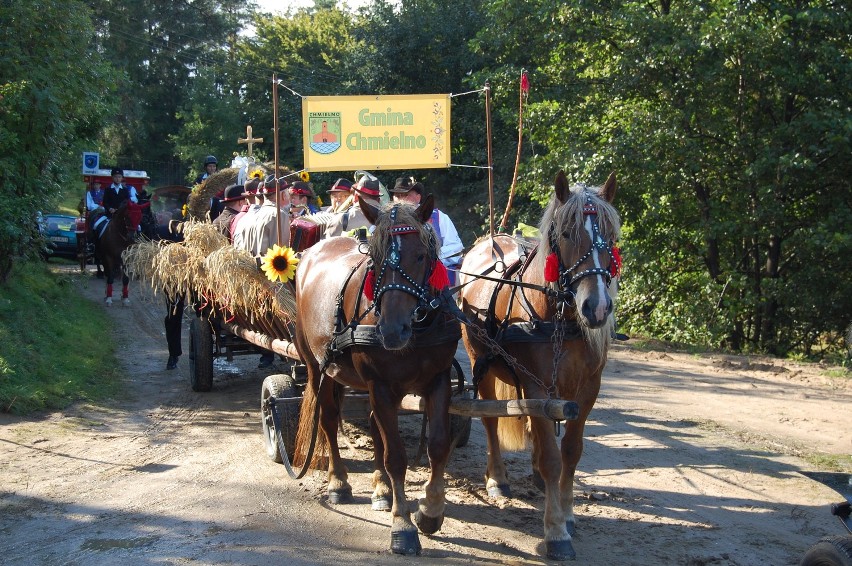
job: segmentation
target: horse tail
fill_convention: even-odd
[[[501,450],[508,451],[516,451],[525,450],[528,446],[528,437],[527,433],[528,425],[528,417],[504,417],[498,419],[498,423],[497,432]],[[494,389],[496,399],[505,400],[518,399],[516,386],[505,383],[499,379],[495,379]]]
[[[316,441],[313,456],[308,466],[315,469],[323,469],[327,467],[327,457],[329,449],[328,439],[320,426],[319,420],[315,422],[315,414],[318,409],[318,397],[315,390],[316,385],[310,378],[304,390],[300,411],[300,415],[296,439],[293,464],[299,467],[304,467],[308,451],[313,435],[316,434]]]

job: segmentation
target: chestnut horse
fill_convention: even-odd
[[[554,194],[540,222],[542,240],[537,249],[527,250],[505,234],[478,242],[466,256],[462,266],[462,310],[476,327],[463,329],[463,340],[471,360],[479,397],[487,399],[542,398],[558,398],[577,401],[580,410],[578,420],[566,421],[564,437],[558,447],[553,421],[541,418],[507,419],[481,418],[487,434],[486,488],[491,497],[510,496],[509,481],[500,450],[523,450],[531,436],[533,478],[544,486],[544,536],[548,559],[563,560],[576,556],[570,539],[574,529],[573,480],[582,449],[584,424],[596,400],[614,326],[613,301],[621,261],[614,244],[620,233],[618,212],[611,206],[617,187],[613,174],[600,190],[578,185],[570,187],[563,171],[556,177]],[[488,340],[494,340],[517,361],[492,353]]]
[[[120,273],[122,278],[122,302],[125,306],[129,306],[129,278],[125,272],[122,257],[122,253],[135,241],[143,210],[149,203],[139,205],[130,201],[125,201],[113,214],[109,220],[96,219],[93,223],[97,235],[95,253],[103,265],[106,281],[105,305],[111,306],[113,302],[112,298],[114,278]],[[106,227],[101,227],[101,222],[107,222]]]
[[[351,502],[352,494],[337,442],[343,386],[368,391],[371,408],[370,425],[374,448],[372,509],[392,512],[391,551],[400,554],[419,554],[421,548],[417,528],[430,535],[440,529],[445,511],[444,470],[450,453],[449,404],[451,395],[450,370],[461,334],[458,322],[434,296],[448,284],[445,270],[437,257],[437,245],[434,233],[427,224],[433,209],[433,199],[430,194],[416,210],[408,205],[393,205],[380,210],[361,199],[359,207],[375,228],[368,245],[353,238],[336,237],[323,240],[304,252],[296,272],[296,344],[309,376],[303,399],[295,453],[304,463],[307,446],[319,423],[318,447],[328,456],[328,496],[331,503]],[[413,524],[404,490],[407,458],[398,426],[398,408],[403,397],[410,392],[424,397],[429,425],[428,453],[431,472]],[[324,459],[311,459],[314,467],[324,464]]]

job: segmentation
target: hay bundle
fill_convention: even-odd
[[[235,168],[227,168],[218,171],[209,177],[199,185],[196,185],[193,189],[187,200],[187,209],[189,217],[196,220],[202,220],[206,219],[210,208],[210,201],[215,195],[229,186],[236,183],[239,169]]]
[[[152,241],[146,240],[131,246],[122,252],[122,258],[127,274],[132,277],[139,280],[154,280],[156,268],[155,269],[156,258],[160,251],[157,243]]]
[[[237,183],[240,168],[227,168],[216,172],[199,185],[194,187],[187,201],[187,208],[189,217],[196,220],[206,220],[210,206],[210,199],[228,187]],[[264,178],[274,171],[274,162],[252,163],[248,166],[247,173],[249,177],[256,171],[260,170]],[[289,176],[294,172],[286,166],[279,165],[278,176],[288,175],[288,181],[292,183],[295,179]]]
[[[152,285],[163,290],[170,296],[174,297],[187,294],[194,287],[194,282],[191,278],[190,261],[190,255],[186,246],[180,243],[162,242],[159,253],[154,261],[156,277],[152,277]]]

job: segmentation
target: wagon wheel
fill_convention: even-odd
[[[458,448],[463,447],[468,443],[471,431],[471,417],[462,415],[450,414],[450,440],[458,438],[455,447]],[[465,381],[464,373],[458,361],[454,358],[451,370],[451,383],[453,387],[453,397],[470,399],[473,396],[471,391],[463,388]]]
[[[281,374],[274,374],[265,378],[262,385],[261,402],[261,408],[263,435],[267,456],[274,462],[279,463],[283,461],[277,436],[279,431],[287,453],[291,461],[295,452],[296,436],[300,414],[301,399],[295,382],[292,377]],[[272,402],[270,397],[276,400],[274,409],[278,412],[281,429],[277,431],[274,423]]]
[[[191,320],[190,326],[189,363],[191,387],[194,392],[207,392],[211,390],[213,378],[213,338],[208,324],[197,317]]]
[[[838,536],[825,537],[809,549],[800,562],[800,566],[852,566],[852,535]]]

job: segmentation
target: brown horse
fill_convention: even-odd
[[[486,485],[490,497],[510,496],[509,482],[500,451],[525,449],[527,437],[531,435],[534,478],[542,482],[545,495],[544,530],[547,558],[561,560],[576,556],[571,541],[575,521],[573,513],[573,479],[582,451],[584,423],[596,400],[614,326],[613,302],[620,259],[614,244],[619,234],[619,217],[611,204],[617,188],[613,174],[599,190],[578,186],[570,187],[562,170],[555,180],[555,192],[542,218],[540,249],[526,250],[512,238],[503,235],[481,241],[467,254],[462,266],[462,310],[480,330],[464,328],[463,339],[474,369],[474,381],[483,399],[558,398],[577,401],[580,409],[578,420],[568,422],[559,448],[553,422],[542,418],[500,419],[482,418],[488,445]],[[488,338],[496,340],[517,362],[490,353]]]
[[[125,272],[122,258],[122,254],[136,239],[138,229],[144,208],[150,204],[140,205],[127,200],[112,215],[105,227],[101,226],[101,219],[97,219],[93,222],[97,236],[95,253],[102,263],[106,277],[105,305],[111,306],[113,302],[112,298],[114,278],[120,273],[122,278],[122,302],[125,306],[129,306],[129,278]]]
[[[303,459],[318,417],[322,452],[328,452],[328,500],[335,504],[352,500],[351,490],[337,444],[341,398],[344,386],[368,391],[371,407],[370,425],[374,446],[373,509],[392,511],[391,551],[401,554],[418,554],[421,549],[417,529],[431,535],[442,525],[445,506],[444,472],[450,449],[449,425],[450,371],[460,334],[459,323],[443,309],[433,293],[446,286],[446,275],[438,258],[434,232],[425,225],[433,210],[433,199],[430,194],[419,208],[397,205],[380,210],[361,199],[360,208],[375,227],[368,246],[353,238],[339,237],[327,239],[308,249],[301,258],[296,277],[296,345],[308,372],[295,453]],[[431,472],[413,524],[404,490],[407,456],[398,428],[398,409],[402,398],[411,392],[425,398],[429,426],[428,454]]]

